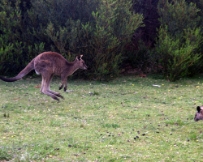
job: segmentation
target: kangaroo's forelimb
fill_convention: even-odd
[[[60,84],[59,89],[60,91],[63,87],[64,88],[64,92],[66,92],[67,88],[67,77],[65,76],[61,76],[61,86]]]

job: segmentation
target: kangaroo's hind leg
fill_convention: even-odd
[[[60,93],[50,90],[50,84],[52,79],[52,75],[48,83],[48,92],[52,93],[52,94],[56,95],[56,96],[61,98],[63,99],[65,98],[61,95],[60,94]]]
[[[59,101],[58,97],[62,96],[56,92],[50,91],[49,89],[50,83],[52,76],[51,75],[47,76],[48,75],[42,75],[42,81],[41,88],[41,92],[49,96],[58,101]]]

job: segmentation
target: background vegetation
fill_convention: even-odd
[[[3,75],[13,75],[14,72],[19,71],[34,57],[41,52],[50,50],[59,52],[69,60],[73,60],[76,54],[82,53],[90,69],[85,73],[76,75],[76,77],[82,77],[105,80],[118,76],[121,70],[127,67],[133,68],[137,68],[144,72],[159,72],[167,79],[174,81],[182,77],[189,76],[202,72],[202,26],[203,4],[201,0],[134,0],[129,2],[128,0],[96,0],[92,1],[88,0],[14,0],[9,1],[3,0],[0,3],[0,73]]]

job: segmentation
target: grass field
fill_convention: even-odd
[[[0,101],[0,161],[65,161],[69,161],[120,162],[124,161],[157,162],[184,162],[199,161],[203,160],[203,121],[194,122],[194,115],[196,111],[196,106],[203,104],[203,77],[192,79],[184,79],[174,83],[151,76],[144,78],[130,76],[119,78],[109,82],[104,82],[77,80],[69,81],[68,88],[68,92],[61,92],[65,99],[58,102],[47,96],[41,94],[38,87],[40,83],[40,78],[29,79],[29,78],[12,83],[7,83],[0,81],[0,90],[1,94]],[[59,79],[54,79],[51,86],[52,90],[58,91]]]

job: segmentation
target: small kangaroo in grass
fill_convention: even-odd
[[[50,90],[50,83],[53,76],[56,75],[61,77],[61,84],[59,88],[59,90],[63,88],[65,92],[67,88],[67,77],[73,74],[76,70],[81,69],[86,70],[87,68],[86,64],[82,58],[83,55],[77,56],[73,62],[68,62],[63,56],[58,53],[54,52],[43,52],[34,58],[18,75],[12,78],[7,78],[0,76],[0,79],[6,82],[13,82],[18,80],[22,78],[30,72],[30,71],[35,70],[35,71],[39,76],[41,73],[42,78],[41,87],[41,92],[49,96],[58,101],[60,101],[58,97],[63,98],[63,96],[59,94],[61,93],[55,92]]]
[[[197,106],[196,110],[197,108],[197,111],[194,118],[195,121],[203,120],[203,106]]]

